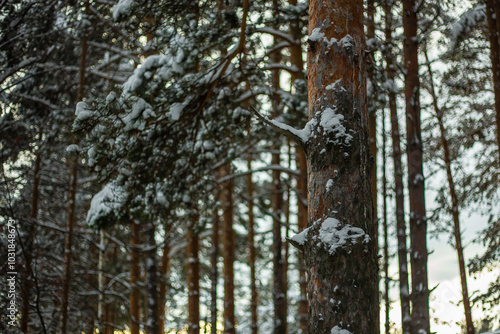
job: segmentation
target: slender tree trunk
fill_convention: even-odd
[[[493,80],[493,87],[495,99],[495,105],[497,129],[497,142],[499,154],[499,164],[500,162],[500,4],[495,0],[486,0],[486,13],[488,25],[490,45],[490,54],[492,66]]]
[[[199,257],[199,238],[195,225],[198,218],[192,211],[192,220],[187,232],[187,274],[188,296],[188,334],[200,334],[200,319],[199,304],[200,300],[199,293],[200,266]]]
[[[247,195],[249,200],[248,203],[248,212],[249,230],[248,235],[249,241],[249,259],[250,273],[251,295],[251,302],[250,306],[251,316],[251,334],[258,334],[258,314],[257,312],[258,298],[256,280],[256,258],[255,235],[255,221],[253,209],[254,209],[253,201],[254,191],[254,187],[252,179],[252,173],[247,174]],[[248,170],[252,170],[252,158],[251,154],[248,158],[247,163]]]
[[[309,222],[302,245],[308,272],[309,334],[340,333],[344,332],[373,334],[377,333],[379,307],[377,294],[378,274],[373,206],[371,194],[371,169],[366,101],[366,66],[362,0],[343,0],[328,2],[314,0],[309,3],[308,87],[309,109],[309,135],[305,144],[308,164],[308,214]],[[291,239],[301,240],[298,236]]]
[[[392,32],[393,28],[392,9],[392,0],[384,0],[385,26],[386,52],[386,75],[391,84],[388,95],[391,123],[392,147],[394,166],[395,194],[396,204],[396,225],[398,244],[399,286],[403,334],[409,334],[411,318],[410,311],[410,300],[409,289],[407,249],[407,229],[405,219],[403,173],[400,132],[399,125],[396,101],[396,90],[394,82],[395,76],[395,69],[394,56],[392,52]]]
[[[234,272],[235,250],[234,242],[235,238],[233,227],[233,191],[234,185],[233,180],[228,180],[223,186],[221,200],[222,198],[223,218],[223,251],[224,273],[224,333],[232,334],[236,333],[235,326],[234,297]],[[231,171],[231,164],[226,164],[222,169],[222,177],[230,175]]]
[[[412,321],[410,328],[412,334],[430,333],[428,276],[427,271],[427,261],[428,255],[426,243],[427,231],[427,221],[425,215],[425,193],[423,171],[423,148],[421,136],[419,89],[420,84],[419,79],[418,49],[419,43],[417,33],[418,25],[416,9],[417,5],[417,0],[403,0],[404,49],[405,79],[405,92],[407,123],[408,186],[409,190],[411,255],[412,291],[411,297],[412,305],[411,317]]]
[[[300,174],[297,180],[297,213],[298,229],[301,233],[307,226],[307,207],[304,203],[307,198],[307,162],[304,150],[300,146],[296,146],[297,159],[296,162]],[[307,290],[307,285],[305,264],[302,252],[299,252],[298,257],[300,295],[298,303],[298,314],[299,328],[302,334],[308,333],[308,313]],[[299,79],[304,79],[302,73],[304,65],[302,55],[302,45],[298,43],[291,46],[290,51],[290,55],[291,63],[298,69],[298,73],[294,71],[291,78],[293,83]],[[301,40],[301,29],[299,21],[292,21],[290,28],[291,34],[294,40]],[[293,6],[297,6],[297,0],[289,0],[289,4]]]
[[[30,222],[25,249],[26,270],[23,276],[21,293],[22,297],[22,308],[20,328],[23,333],[28,333],[29,331],[30,292],[32,284],[30,278],[30,270],[33,258],[33,246],[36,229],[36,223],[38,216],[39,196],[40,194],[39,189],[41,166],[41,152],[36,153],[34,169],[32,197],[31,200]]]
[[[219,245],[219,239],[220,223],[219,214],[216,209],[214,211],[212,225],[212,246],[210,251],[211,259],[211,271],[210,275],[211,281],[211,303],[210,307],[211,311],[211,334],[217,334],[217,318],[218,313],[217,306],[217,299],[218,273]],[[218,202],[220,198],[220,194],[218,191],[215,195],[215,201]]]
[[[146,284],[147,304],[147,315],[148,315],[145,327],[146,334],[158,334],[159,325],[158,306],[158,287],[157,266],[156,251],[155,230],[155,226],[153,222],[149,222],[146,226],[145,234],[147,239],[147,243],[148,251],[145,252],[146,258],[145,267],[147,278]]]
[[[99,248],[98,271],[98,288],[99,292],[98,303],[98,316],[99,332],[106,332],[104,323],[106,318],[105,309],[105,296],[104,292],[105,284],[104,268],[105,262],[105,231],[101,228],[99,232],[100,239]]]
[[[76,217],[76,197],[78,173],[78,166],[79,158],[75,157],[69,161],[70,167],[67,214],[67,227],[64,250],[64,263],[62,283],[61,322],[61,334],[66,334],[67,332],[68,313],[72,260],[73,230],[74,231]],[[87,49],[87,33],[83,32],[80,49],[80,58],[79,81],[77,96],[77,101],[82,101],[84,97],[85,87]],[[85,0],[85,14],[90,15],[90,8],[89,1]],[[78,143],[75,138],[74,143]]]
[[[130,323],[129,325],[131,334],[139,334],[140,330],[140,292],[137,285],[140,279],[140,257],[139,253],[140,237],[140,228],[138,223],[134,221],[131,221],[130,226],[131,230],[130,237],[130,245],[131,249],[130,254],[130,284],[131,290],[129,298],[130,304],[129,315],[130,313]]]
[[[162,258],[161,259],[161,268],[160,273],[161,275],[159,283],[159,291],[158,304],[159,314],[159,333],[165,333],[165,308],[167,292],[170,275],[170,256],[169,254],[171,249],[170,244],[170,239],[165,235]]]
[[[274,322],[274,333],[281,333],[285,334],[287,331],[286,311],[287,305],[287,301],[285,297],[284,284],[283,248],[281,223],[283,211],[283,193],[280,170],[272,170],[271,200],[273,219],[273,286]],[[280,103],[280,98],[278,94],[274,94],[272,100],[273,116],[276,117],[281,114]],[[280,74],[279,70],[274,70],[272,74],[272,88],[276,91],[280,89]],[[272,153],[272,165],[281,165],[280,153]],[[279,63],[282,57],[280,51],[276,51],[271,56],[273,63]],[[276,152],[280,151],[281,146],[280,139],[273,140],[272,150]],[[273,13],[275,16],[279,15],[279,5],[278,0],[273,0]],[[274,45],[279,42],[275,36]]]
[[[385,333],[388,334],[390,333],[390,320],[389,313],[390,309],[389,286],[389,255],[388,232],[387,209],[387,189],[386,166],[386,140],[385,117],[385,110],[382,110],[382,178],[383,186],[382,184],[383,207],[383,227],[384,249],[384,260],[383,264],[384,270],[384,293],[385,315]]]
[[[459,210],[458,211],[459,202],[456,190],[451,166],[452,160],[443,120],[443,114],[438,104],[438,102],[433,79],[433,74],[426,47],[424,53],[429,74],[430,88],[433,104],[437,119],[440,133],[446,171],[450,194],[452,204],[451,211],[454,225],[453,226],[455,241],[455,247],[457,252],[461,282],[462,294],[462,299],[464,307],[464,311],[466,322],[466,334],[475,334],[474,324],[472,320],[470,303],[467,284],[467,280],[460,227]]]

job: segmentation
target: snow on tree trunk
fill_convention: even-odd
[[[430,334],[429,309],[429,297],[427,267],[427,261],[428,255],[426,243],[427,229],[427,223],[425,215],[425,193],[423,171],[423,150],[421,136],[419,89],[418,39],[417,32],[418,26],[416,9],[417,5],[416,0],[403,0],[404,51],[405,85],[404,91],[406,104],[406,114],[408,169],[408,181],[410,212],[410,230],[411,250],[410,255],[412,282],[411,300],[412,304],[410,332],[414,334]]]
[[[308,274],[309,333],[368,333],[378,333],[378,297],[377,293],[378,275],[375,235],[376,226],[374,218],[371,191],[371,168],[368,132],[368,117],[366,107],[366,77],[365,44],[363,26],[363,0],[340,0],[333,2],[311,1],[309,9],[308,74],[309,121],[306,127],[308,136],[303,138],[308,164],[308,228],[293,239],[303,247]]]
[[[398,251],[399,276],[401,313],[403,334],[409,334],[411,317],[410,312],[410,298],[409,294],[407,234],[407,229],[405,220],[403,175],[400,132],[397,109],[396,98],[397,91],[395,86],[394,81],[396,75],[394,57],[392,50],[393,41],[392,34],[393,26],[392,9],[388,1],[384,1],[385,28],[386,50],[386,73],[389,84],[388,100],[390,112],[391,124],[392,147],[394,166],[395,198],[396,200],[396,223]]]

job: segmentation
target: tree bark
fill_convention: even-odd
[[[309,333],[349,333],[377,333],[379,307],[377,294],[378,274],[375,234],[375,223],[371,193],[371,169],[366,101],[366,66],[362,0],[340,0],[333,2],[311,1],[309,7],[309,38],[308,63],[309,135],[305,144],[308,164],[308,211],[309,225],[303,247],[308,273]]]
[[[443,151],[447,178],[452,205],[451,210],[453,221],[453,228],[455,240],[455,248],[457,252],[462,292],[462,298],[466,323],[466,334],[475,334],[475,330],[471,314],[471,309],[467,284],[467,280],[461,234],[459,211],[459,201],[456,191],[455,184],[451,167],[452,160],[445,128],[443,120],[443,115],[442,111],[439,107],[433,79],[433,74],[426,47],[424,53],[426,60],[427,67],[429,75],[430,88],[429,90],[432,98],[432,102],[436,115],[438,123]]]
[[[256,280],[256,258],[255,235],[255,221],[253,209],[254,209],[253,201],[254,191],[254,187],[252,179],[252,173],[247,174],[247,196],[249,200],[248,203],[248,215],[249,229],[248,233],[249,243],[249,258],[250,274],[251,296],[251,302],[250,306],[251,316],[251,334],[258,334],[258,314],[257,312],[258,298]],[[252,158],[251,154],[248,158],[247,163],[248,170],[252,170]]]
[[[411,297],[412,305],[410,330],[412,334],[430,333],[429,308],[429,297],[427,267],[427,261],[428,255],[426,243],[427,229],[427,221],[425,215],[425,193],[423,171],[423,150],[421,136],[419,89],[420,85],[419,78],[418,49],[419,43],[417,33],[418,25],[416,9],[417,5],[417,0],[403,0],[403,9],[404,46],[405,84],[404,95],[405,93],[407,123],[406,121],[407,135],[408,175],[408,182],[410,210],[411,267],[412,279],[412,292]]]
[[[493,87],[495,99],[496,122],[497,128],[496,134],[497,136],[497,141],[499,156],[499,165],[500,163],[500,18],[500,5],[494,0],[486,0],[486,13],[489,32],[490,50],[490,56],[492,65],[493,83]]]
[[[397,233],[399,276],[401,313],[403,334],[409,334],[411,321],[408,270],[407,229],[405,219],[403,173],[400,132],[397,109],[396,98],[397,91],[395,87],[394,80],[396,75],[394,57],[392,50],[392,32],[393,28],[392,9],[392,1],[386,0],[384,3],[385,25],[386,53],[386,71],[387,79],[391,84],[388,94],[388,99],[390,112],[391,124],[392,147],[394,167],[395,192],[396,208],[396,227]]]
[[[232,179],[224,183],[221,197],[223,212],[223,251],[224,273],[224,333],[236,334],[235,325],[234,298],[234,272],[235,250],[234,242],[235,238],[233,227],[233,193],[234,183]],[[231,171],[231,164],[225,164],[222,169],[222,177],[230,175]]]
[[[130,227],[131,231],[130,236],[130,284],[131,290],[129,298],[130,306],[129,311],[130,319],[130,323],[129,325],[131,334],[140,334],[140,292],[137,285],[140,279],[140,257],[139,253],[140,237],[140,228],[138,223],[134,221],[130,221]]]

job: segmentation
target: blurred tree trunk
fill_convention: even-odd
[[[388,232],[387,209],[387,189],[386,166],[386,140],[385,117],[385,110],[382,110],[382,184],[383,212],[383,219],[384,257],[383,263],[384,273],[384,295],[385,317],[384,328],[385,326],[385,334],[390,334],[390,319],[389,314],[390,310],[389,283],[389,255]]]
[[[310,334],[339,333],[344,330],[354,333],[374,334],[379,332],[378,325],[379,308],[377,291],[378,271],[376,248],[376,228],[371,192],[371,163],[368,128],[368,115],[366,107],[366,66],[362,0],[343,0],[328,2],[314,0],[309,3],[308,89],[309,109],[310,133],[305,143],[308,163],[308,213],[309,221],[303,245],[305,259],[308,271],[309,329]],[[341,235],[353,235],[347,242]]]
[[[77,155],[76,157],[69,158],[70,172],[69,181],[67,216],[67,227],[64,250],[64,262],[62,283],[61,308],[61,334],[67,334],[67,329],[71,273],[72,261],[72,253],[73,237],[76,218],[76,198],[78,174],[78,167],[79,159]],[[79,82],[77,96],[77,101],[83,101],[85,92],[85,83],[87,56],[88,48],[87,44],[88,40],[87,32],[83,31],[80,49],[80,57]],[[84,4],[85,8],[85,15],[90,15],[90,7],[89,0],[86,0]],[[79,144],[75,137],[74,144]]]
[[[427,52],[426,45],[424,45],[424,53],[428,70],[430,87],[428,88],[431,95],[433,107],[435,111],[438,123],[443,151],[445,165],[451,201],[451,213],[454,223],[453,228],[455,240],[455,248],[457,252],[462,292],[462,299],[464,307],[464,311],[466,322],[466,334],[475,334],[475,328],[472,320],[471,309],[468,291],[464,256],[462,243],[459,213],[459,201],[456,191],[455,184],[451,167],[452,159],[443,119],[443,114],[438,104],[433,78],[433,74]]]
[[[165,307],[167,295],[168,284],[170,277],[170,253],[169,255],[171,249],[170,244],[170,239],[167,234],[164,241],[163,252],[161,260],[161,264],[159,286],[158,308],[159,310],[159,332],[164,334],[165,330]],[[168,226],[165,227],[166,231],[168,231]]]
[[[251,310],[251,334],[258,334],[258,314],[257,312],[258,298],[256,280],[256,258],[255,235],[255,219],[253,210],[254,208],[253,200],[254,192],[254,187],[252,179],[252,173],[247,174],[247,180],[248,213],[249,229],[248,233],[249,243],[249,257],[250,275],[251,297],[250,312]],[[248,170],[252,170],[252,157],[250,154],[247,160],[247,166]]]
[[[307,201],[307,163],[304,150],[300,146],[296,146],[296,151],[297,155],[296,162],[300,175],[297,179],[297,211],[298,231],[301,232],[307,227],[307,207],[304,202]],[[307,333],[308,323],[307,285],[305,264],[302,252],[299,252],[298,257],[300,295],[298,303],[298,316],[299,328],[302,333]],[[291,46],[290,51],[291,63],[297,68],[298,72],[293,72],[291,76],[292,84],[300,79],[304,79],[302,73],[304,65],[302,54],[302,47],[300,42]],[[292,21],[290,27],[290,32],[294,40],[301,40],[301,32],[300,21]],[[293,6],[297,6],[297,0],[289,0],[289,4]]]
[[[140,257],[139,253],[140,237],[140,228],[138,223],[134,221],[130,221],[130,228],[131,231],[130,236],[130,286],[131,290],[129,298],[130,306],[129,310],[130,318],[130,323],[129,325],[131,334],[140,334],[140,293],[138,285],[137,285],[140,279]]]
[[[223,224],[222,228],[223,236],[223,251],[224,273],[224,333],[232,334],[236,333],[235,326],[234,297],[234,272],[235,250],[235,244],[234,246],[235,237],[233,227],[233,195],[234,181],[231,179],[223,184],[223,187],[221,197],[223,213]],[[222,167],[221,173],[221,177],[227,176],[231,174],[231,164],[227,164]]]
[[[280,170],[272,170],[271,202],[273,219],[273,280],[274,328],[274,333],[287,333],[287,327],[286,314],[287,304],[284,288],[284,272],[283,257],[282,230],[281,225],[283,210],[283,193]],[[272,146],[272,165],[280,166],[281,162],[280,153],[281,145],[279,137],[274,139]],[[272,98],[273,118],[281,114],[280,97],[276,92]],[[280,71],[277,69],[272,71],[272,86],[274,93],[280,89]],[[281,53],[278,49],[271,56],[272,63],[277,64],[281,62]],[[275,17],[279,15],[279,4],[278,0],[273,0],[273,13]],[[279,43],[278,38],[274,37],[274,45]]]
[[[404,51],[405,85],[406,114],[408,169],[408,182],[410,210],[410,229],[411,251],[410,257],[411,261],[412,287],[411,299],[412,305],[410,330],[412,334],[430,333],[428,276],[427,271],[427,261],[428,255],[426,243],[427,231],[427,221],[425,215],[425,193],[423,171],[423,148],[421,136],[420,100],[419,87],[420,89],[418,54],[419,38],[417,34],[418,23],[416,10],[417,6],[417,0],[403,0]]]
[[[500,3],[496,0],[486,0],[486,13],[489,32],[490,50],[490,54],[492,66],[493,82],[493,87],[495,98],[495,105],[497,129],[497,142],[499,154],[499,165],[500,163]]]
[[[190,225],[187,232],[187,275],[188,297],[188,334],[199,334],[200,330],[199,322],[200,324],[199,300],[200,302],[199,293],[200,265],[199,258],[199,238],[198,233],[196,230],[196,224],[198,218],[194,212],[195,209],[192,209],[192,216]]]
[[[211,283],[211,303],[210,307],[211,315],[211,334],[217,334],[217,296],[218,270],[219,246],[219,241],[220,221],[218,211],[214,210],[212,225],[212,238],[211,236],[212,246],[210,251],[211,259],[211,271],[210,275]],[[215,202],[218,202],[220,198],[220,193],[216,190],[215,198]]]
[[[155,233],[156,229],[153,222],[148,222],[145,227],[146,244],[148,249],[145,253],[145,269],[147,278],[146,283],[147,318],[145,329],[146,334],[158,334],[159,325],[158,306],[158,286],[157,267],[156,250],[157,248],[155,238]]]
[[[398,244],[399,284],[402,324],[403,334],[409,334],[411,317],[410,312],[410,297],[409,292],[407,235],[407,229],[405,219],[403,173],[400,132],[396,101],[397,90],[394,81],[396,74],[396,66],[394,60],[394,55],[392,49],[393,42],[392,31],[394,29],[392,15],[392,0],[384,0],[385,27],[386,51],[386,73],[387,79],[391,84],[388,93],[388,98],[391,122],[392,148],[393,155],[395,188],[396,210],[396,227]]]

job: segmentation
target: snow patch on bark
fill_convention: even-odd
[[[338,326],[336,326],[331,329],[330,334],[353,334],[350,331],[343,329]]]
[[[302,246],[307,242],[308,238],[308,234],[310,227],[308,227],[299,233],[290,238],[291,240],[295,242],[299,245]]]
[[[366,242],[369,238],[362,228],[354,227],[349,224],[342,226],[339,220],[335,218],[329,217],[322,222],[317,238],[319,239],[319,245],[323,246],[328,251],[330,255],[334,254],[338,248],[344,248],[348,243],[355,244],[362,237]]]

